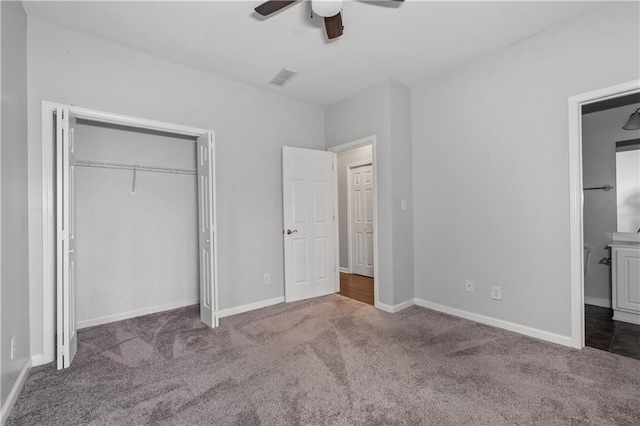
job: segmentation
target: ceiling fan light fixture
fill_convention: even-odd
[[[628,130],[639,130],[640,128],[640,108],[631,114],[628,120],[624,126],[623,125],[623,129]]]
[[[343,4],[343,0],[312,0],[311,3],[313,13],[322,17],[332,17],[336,15],[341,12]]]

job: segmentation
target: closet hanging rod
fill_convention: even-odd
[[[123,170],[132,170],[144,172],[151,172],[166,173],[179,174],[196,175],[197,171],[195,170],[178,168],[158,167],[127,163],[105,161],[87,160],[77,160],[75,165],[82,167],[88,167],[103,168]]]

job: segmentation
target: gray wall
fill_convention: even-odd
[[[339,255],[340,253],[339,266],[342,268],[349,268],[348,262],[349,258],[348,247],[348,198],[349,176],[347,170],[347,166],[352,163],[368,161],[372,161],[372,150],[371,146],[366,146],[343,152],[337,154],[338,197],[339,223]]]
[[[2,95],[1,118],[1,263],[1,331],[0,335],[1,357],[1,404],[4,405],[20,372],[30,358],[29,321],[29,286],[27,208],[27,89],[26,68],[27,20],[21,2],[0,2],[1,14],[1,89]],[[12,337],[16,338],[16,354],[14,360],[10,360],[10,342]]]
[[[41,134],[41,101],[45,100],[85,106],[116,113],[215,130],[216,135],[218,193],[219,305],[223,309],[283,296],[282,191],[281,150],[283,145],[324,149],[324,113],[322,108],[295,101],[108,42],[29,19],[28,37],[30,213],[29,217],[32,308],[32,352],[37,355],[42,349],[42,241]],[[263,275],[271,272],[271,284],[263,285]]]
[[[616,178],[616,149],[615,142],[624,140],[640,138],[640,130],[630,131],[622,129],[630,114],[639,108],[640,104],[636,104],[582,115],[582,137],[583,183],[584,187],[597,187],[607,184],[617,187]],[[611,234],[617,231],[617,204],[616,189],[609,191],[584,191],[584,244],[591,246],[591,253],[588,272],[585,276],[585,302],[602,306],[611,305],[611,266],[598,263],[601,258],[610,257],[610,250],[606,247],[611,241]]]
[[[392,231],[394,266],[394,303],[398,304],[414,298],[414,266],[413,241],[414,235],[413,220],[413,167],[411,97],[411,89],[396,81],[390,79],[390,132],[392,179],[392,197],[391,201],[393,218],[393,227]],[[404,212],[400,210],[401,200],[406,200],[407,208]]]
[[[414,214],[417,219],[414,224],[415,292],[417,298],[569,337],[571,329],[570,312],[569,177],[567,100],[570,96],[636,79],[640,75],[638,3],[619,3],[604,7],[491,55],[413,90]],[[502,286],[502,302],[490,299],[490,286]],[[465,293],[464,282],[467,278],[475,280],[475,293]]]
[[[379,269],[376,273],[378,284],[380,302],[391,306],[413,298],[413,259],[411,235],[412,231],[411,168],[411,135],[410,126],[411,90],[396,81],[388,80],[362,91],[326,108],[326,144],[327,148],[346,143],[372,135],[376,135],[377,151],[377,207],[379,254]],[[400,199],[407,199],[407,211],[400,211]]]
[[[180,303],[192,303],[199,298],[198,278],[197,183],[195,175],[136,172],[136,192],[132,195],[133,171],[77,167],[75,183],[76,191],[75,207],[77,255],[76,306],[79,325],[95,319]],[[73,127],[77,159],[123,162],[133,164],[190,169],[196,169],[196,153],[195,140],[160,134],[79,122]]]

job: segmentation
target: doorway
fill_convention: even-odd
[[[337,201],[336,216],[337,262],[339,269],[337,280],[337,292],[346,297],[376,306],[377,284],[375,277],[377,273],[377,228],[375,146],[375,138],[373,136],[335,147],[330,150],[336,154],[336,197]]]
[[[375,306],[379,305],[376,279],[378,260],[377,239],[376,146],[375,135],[332,148],[326,151],[292,147],[283,147],[283,232],[285,283],[285,301],[289,302],[338,293]],[[349,208],[353,211],[353,226],[349,226]],[[349,187],[353,190],[352,202],[353,206],[349,206]],[[349,185],[349,178],[354,180],[354,185]],[[360,274],[354,272],[354,264]]]
[[[628,145],[627,135],[631,134],[624,123],[629,119],[629,115],[618,117],[621,107],[632,105],[640,93],[640,80],[630,82],[575,96],[569,99],[570,199],[572,345],[577,348],[584,348],[585,344],[619,354],[640,358],[640,324],[635,329],[640,309],[640,250],[629,251],[629,247],[640,243],[640,232],[627,232],[618,228],[618,224],[622,222],[617,216],[618,205],[617,188],[626,186],[616,176],[616,155],[620,146]],[[602,133],[603,129],[608,128],[607,120],[614,122],[609,132]]]
[[[180,194],[193,202],[193,206],[182,206],[186,210],[166,219],[177,232],[185,226],[184,238],[187,245],[193,243],[193,259],[184,259],[183,276],[189,275],[196,284],[196,289],[188,289],[189,299],[177,301],[181,305],[200,302],[200,320],[211,327],[217,326],[216,307],[217,270],[216,259],[214,145],[213,132],[205,130],[107,113],[72,106],[43,102],[43,191],[46,202],[43,218],[43,363],[52,362],[57,351],[58,368],[69,368],[77,347],[77,329],[83,325],[87,326],[174,308],[174,304],[160,304],[104,317],[98,316],[82,324],[78,323],[77,289],[78,253],[89,263],[103,262],[98,251],[104,247],[99,243],[92,248],[85,237],[83,247],[76,246],[82,239],[77,239],[77,193],[92,195],[94,204],[83,206],[84,230],[92,232],[105,227],[103,221],[95,220],[96,205],[102,206],[101,210],[115,208],[107,221],[123,213],[124,206],[108,206],[94,194],[96,188],[104,187],[107,177],[126,190],[127,194],[119,192],[113,195],[121,199],[129,197],[131,203],[148,205],[151,200],[162,201],[164,192],[176,186],[176,193],[192,191],[188,187],[193,183],[193,195]],[[151,135],[145,148],[136,154],[148,162],[124,163],[107,157],[135,149],[134,145],[118,146],[119,141],[111,140],[115,128],[121,132]],[[165,149],[179,151],[186,140],[193,150],[184,157],[186,163],[194,162],[187,168],[177,168],[173,165],[158,165],[154,150],[158,147],[152,141],[164,138]],[[136,264],[145,257],[138,251],[145,251],[144,245],[134,247],[129,243],[113,245],[120,262],[110,262],[110,269],[117,269],[123,261],[122,252],[131,252],[130,266],[138,273],[144,272],[144,267]],[[80,149],[75,138],[76,121],[81,121],[86,128],[79,135],[106,133],[102,137],[107,143]],[[160,238],[169,230],[161,225],[147,229],[149,234],[157,233]],[[91,178],[101,185],[78,188],[79,178],[84,178],[86,184]],[[147,219],[152,222],[164,215],[152,208]],[[125,214],[120,222],[127,222],[129,231],[134,232],[138,227],[131,227],[131,216]],[[84,272],[84,278],[101,273],[92,269]],[[107,291],[104,286],[93,286],[92,291]],[[88,153],[96,154],[96,158],[77,158]],[[152,273],[162,267],[156,263],[150,268]],[[169,154],[167,161],[181,157]],[[99,235],[109,238],[108,230]],[[167,245],[179,242],[164,240]],[[171,258],[175,266],[178,255]],[[192,212],[194,217],[185,220]],[[104,302],[106,298],[95,296]],[[101,309],[108,304],[100,303]]]
[[[640,308],[640,271],[640,249],[634,251],[633,243],[621,240],[636,235],[640,229],[640,127],[627,126],[626,122],[640,107],[640,92],[589,104],[582,107],[583,222],[584,260],[585,345],[617,354],[640,359]]]

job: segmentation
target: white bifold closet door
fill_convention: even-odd
[[[209,133],[198,137],[197,142],[198,201],[199,251],[200,285],[200,311],[201,321],[211,327],[217,327],[217,319],[215,315],[214,302],[215,259],[214,234],[215,230],[214,211],[214,149],[213,135]]]
[[[285,299],[289,302],[335,293],[335,239],[334,216],[335,188],[333,168],[334,154],[330,152],[299,148],[283,147],[283,188]]]
[[[76,161],[73,131],[74,116],[70,116],[68,108],[60,107],[56,109],[56,200],[57,204],[56,217],[57,240],[56,257],[57,274],[56,278],[57,318],[57,369],[70,367],[77,350],[76,285],[76,245],[75,222],[75,183]],[[213,133],[207,133],[197,138],[198,226],[200,310],[201,321],[211,327],[218,326],[215,307],[216,254],[215,239],[215,208],[214,141]]]
[[[68,110],[64,108],[56,108],[56,178],[57,210],[56,215],[57,227],[57,248],[56,252],[57,270],[57,365],[58,369],[69,367],[77,350],[77,333],[75,297],[76,257],[74,203],[75,187],[75,148]]]

